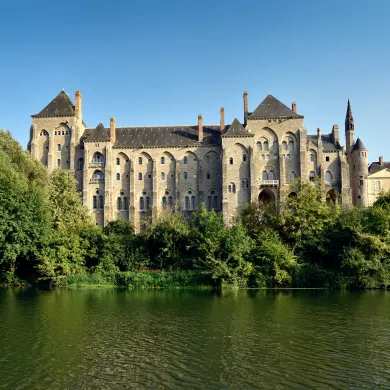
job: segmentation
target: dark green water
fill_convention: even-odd
[[[180,291],[133,291],[102,289],[65,290],[52,292],[14,289],[0,289],[0,389],[124,389],[128,388],[177,389],[243,389],[254,388],[281,389],[285,388],[304,389],[390,388],[390,292],[336,293],[313,291],[265,292],[236,292],[217,295],[211,293]]]

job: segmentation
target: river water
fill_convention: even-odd
[[[281,292],[247,291],[216,293],[189,291],[131,291],[111,289],[78,289],[47,291],[8,288],[0,290],[0,389],[193,389],[337,389],[390,388],[390,292],[371,291],[359,293],[312,291],[285,291]]]

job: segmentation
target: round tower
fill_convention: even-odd
[[[368,173],[368,151],[359,137],[353,147],[351,154],[352,166],[351,184],[352,190],[352,200],[354,205],[359,205],[368,206],[368,183],[367,179]]]

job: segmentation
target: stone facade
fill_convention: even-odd
[[[368,205],[371,206],[378,198],[380,194],[390,191],[390,162],[384,162],[382,156],[380,156],[378,162],[374,162],[370,164],[368,171],[369,173],[367,182],[368,194]]]
[[[248,112],[248,94],[244,92],[244,117],[243,124],[237,119],[226,126],[222,107],[220,125],[204,125],[200,114],[196,126],[138,127],[117,127],[114,118],[110,118],[110,127],[106,128],[101,123],[95,128],[87,128],[82,118],[82,95],[77,90],[74,105],[68,95],[63,91],[38,114],[33,115],[28,148],[31,154],[51,170],[59,166],[74,173],[83,202],[91,211],[97,224],[101,226],[114,219],[130,219],[138,231],[144,222],[156,218],[168,207],[176,212],[189,213],[203,202],[209,210],[221,211],[225,222],[229,223],[242,207],[250,202],[275,202],[277,207],[290,193],[291,183],[298,177],[305,181],[320,180],[327,197],[344,205],[368,204],[368,158],[366,149],[360,140],[354,141],[354,124],[349,101],[346,118],[346,151],[340,144],[338,125],[334,125],[330,134],[323,134],[319,128],[315,134],[308,134],[302,116],[296,113],[296,102],[289,108],[269,94],[253,112]]]

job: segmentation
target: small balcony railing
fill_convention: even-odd
[[[91,162],[89,165],[90,168],[104,168],[105,164],[104,162]]]
[[[95,184],[102,183],[104,182],[104,178],[91,178],[90,181],[91,184]]]
[[[279,180],[260,180],[260,185],[263,186],[279,186]]]

